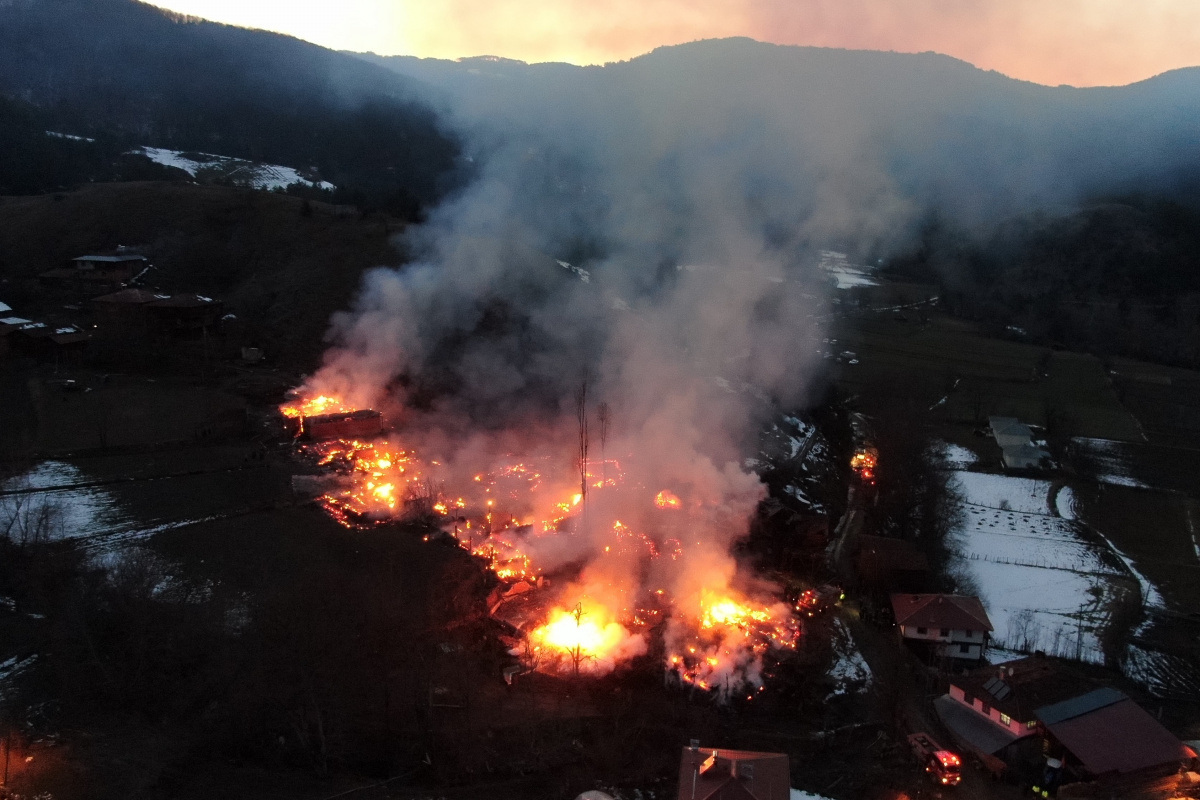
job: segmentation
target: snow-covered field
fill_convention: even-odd
[[[1052,485],[1049,481],[961,471],[954,474],[964,500],[968,503],[990,508],[1049,515],[1049,493]]]
[[[157,163],[180,169],[195,177],[204,172],[237,184],[265,190],[282,189],[297,183],[331,191],[336,186],[324,181],[315,182],[304,178],[296,169],[278,165],[265,164],[213,154],[177,151],[162,148],[144,147],[133,152],[141,153]]]
[[[104,487],[81,485],[94,481],[91,477],[69,462],[50,460],[41,463],[25,473],[0,483],[0,491],[13,493],[0,495],[0,532],[7,531],[10,537],[32,536],[41,530],[51,538],[78,538],[88,540],[86,546],[93,551],[111,551],[163,531],[196,523],[216,517],[164,521],[148,524],[128,513],[117,498]]]
[[[1052,496],[1053,486],[1049,481],[958,471],[954,476],[963,501],[962,518],[955,534],[957,554],[956,567],[974,582],[995,629],[992,637],[997,649],[991,657],[1006,661],[1006,650],[1030,652],[1035,650],[1095,662],[1103,661],[1101,639],[1110,619],[1112,603],[1125,595],[1128,574],[1103,545],[1087,539],[1074,519],[1072,496],[1060,490]]]
[[[878,281],[872,277],[866,268],[849,264],[846,254],[832,251],[821,251],[818,267],[830,277],[835,280],[837,289],[847,289],[855,287],[874,286],[880,285]]]

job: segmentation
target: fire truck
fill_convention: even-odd
[[[926,733],[915,733],[907,736],[914,756],[919,764],[937,785],[956,786],[961,780],[961,758],[954,753],[945,749]]]
[[[857,446],[850,462],[852,469],[864,485],[871,486],[875,485],[875,472],[878,461],[878,450],[870,444],[864,444]]]

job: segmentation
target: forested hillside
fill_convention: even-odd
[[[413,96],[411,82],[380,67],[288,37],[186,18],[129,0],[20,0],[0,5],[0,94],[23,105],[0,107],[5,135],[19,128],[26,158],[0,158],[0,187],[9,192],[30,192],[124,175],[114,163],[121,152],[138,145],[214,153],[310,170],[340,188],[335,200],[386,209],[412,217],[443,193],[456,162],[457,143],[443,131],[433,113]],[[98,140],[93,149],[33,140],[34,122],[44,129]],[[53,159],[39,155],[50,148],[60,155]]]
[[[889,262],[888,271],[896,278],[939,283],[944,304],[955,314],[992,324],[998,334],[1104,355],[1119,355],[1195,368],[1200,365],[1200,203],[1157,195],[1135,195],[1090,204],[1070,213],[1029,213],[1013,217],[984,231],[969,231],[939,216],[927,221],[915,246]]]

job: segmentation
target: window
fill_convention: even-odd
[[[984,715],[990,715],[991,708],[988,703],[984,702],[982,704],[981,710]]]
[[[970,645],[964,643],[959,645],[959,650],[960,654],[968,654],[970,651]]]
[[[1008,714],[1000,713],[1000,719],[1001,723],[1007,727],[1011,725],[1012,719]]]
[[[947,629],[944,628],[940,629],[940,636],[943,637],[949,637],[950,633],[950,629]]]
[[[923,635],[927,633],[927,629],[924,627],[918,627],[917,630],[918,635]]]
[[[1037,725],[1037,720],[1031,720],[1027,722],[1026,721],[1025,726],[1027,730],[1031,730],[1036,729]]]
[[[969,706],[973,706],[974,700],[971,695],[964,692],[964,703]]]

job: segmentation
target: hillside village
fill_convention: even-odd
[[[1200,178],[1193,133],[1200,110],[1200,67],[1121,86],[1045,86],[933,52],[867,51],[710,37],[588,66],[497,57],[422,58],[331,49],[287,35],[199,19],[135,0],[0,1],[0,800],[1004,800],[1200,800]],[[562,35],[532,8],[515,16],[524,35]],[[863,10],[866,33],[897,28]],[[617,21],[603,4],[580,18]]]
[[[952,780],[974,796],[1015,797],[1032,790],[1067,797],[1178,797],[1199,790],[1190,709],[1198,679],[1183,632],[1192,623],[1178,610],[1177,589],[1154,583],[1137,547],[1090,526],[1093,491],[1131,488],[1136,462],[1104,461],[1098,479],[1076,466],[1101,447],[1094,438],[1056,448],[1044,428],[988,411],[1008,410],[1001,398],[953,398],[972,377],[961,376],[945,400],[926,403],[918,456],[947,481],[947,553],[938,554],[919,538],[896,534],[881,511],[895,475],[887,470],[896,446],[864,395],[781,421],[765,434],[760,468],[775,490],[761,508],[763,531],[747,543],[794,588],[812,650],[779,683],[818,681],[836,709],[824,728],[865,713],[870,722],[841,735],[840,756],[873,735],[892,754],[874,763],[856,783],[920,787],[930,774]],[[6,363],[26,376],[33,404],[60,403],[35,413],[58,429],[33,446],[52,459],[5,483],[7,501],[28,496],[62,503],[65,534],[99,552],[115,547],[174,548],[216,535],[224,520],[288,518],[321,498],[298,469],[257,387],[289,383],[238,332],[236,310],[204,296],[155,292],[147,258],[127,251],[113,255],[85,255],[38,278],[62,308],[46,326],[69,324],[81,334],[71,351],[29,346],[20,317],[6,328]],[[100,375],[95,366],[111,357],[106,341],[133,349],[163,342],[178,349],[177,366],[137,390],[134,375]],[[803,759],[791,763],[792,782],[819,796],[842,798],[831,772]],[[313,418],[303,433],[316,438],[377,434],[385,422],[375,413],[366,432],[357,421]],[[861,379],[883,356],[865,339],[855,347],[860,363],[833,362],[830,385]],[[139,490],[161,482],[196,485],[187,504],[152,510]],[[861,338],[875,321],[870,297],[843,303],[839,324]],[[159,453],[147,471],[114,484],[102,475],[129,453]],[[500,685],[521,693],[547,691],[522,669],[505,667]],[[916,336],[944,322],[933,303],[919,301],[924,322],[889,321]],[[923,735],[964,765],[924,767],[927,747],[905,739]],[[171,425],[129,425],[167,402],[178,407]],[[50,764],[56,745],[30,738],[18,749]],[[201,486],[226,485],[228,477],[245,484],[236,503]],[[722,780],[744,781],[754,769],[727,767]],[[179,403],[198,390],[209,397],[194,411]],[[771,736],[752,742],[736,735],[756,753],[770,752]],[[19,655],[9,658],[10,675],[26,667]],[[977,415],[965,425],[952,419],[955,412]],[[619,797],[621,780],[600,785]],[[498,621],[515,613],[510,605],[492,615]],[[872,291],[896,291],[877,278]],[[781,713],[780,698],[762,707]],[[97,402],[109,409],[97,425]]]

